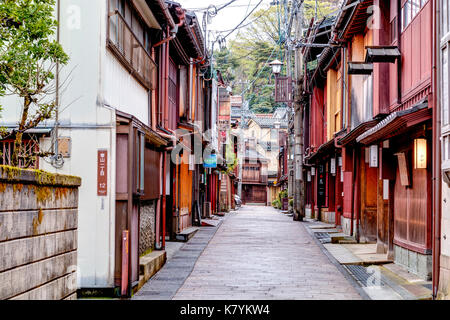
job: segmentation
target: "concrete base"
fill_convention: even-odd
[[[163,267],[165,263],[167,258],[166,251],[162,250],[163,251],[154,251],[149,254],[144,256],[140,258],[140,273],[139,282],[136,287],[133,288],[133,293],[139,291],[145,283]]]
[[[311,208],[305,208],[305,217],[309,219],[312,219],[312,212]]]
[[[342,215],[341,220],[342,232],[349,236],[353,236],[355,233],[356,227],[356,222],[354,219],[353,224],[353,235],[351,233],[351,220],[350,218],[346,218],[343,216]]]
[[[450,257],[445,255],[441,255],[440,270],[440,277],[439,286],[438,299],[443,300],[450,300]]]
[[[394,262],[408,269],[408,271],[419,276],[421,278],[427,281],[431,280],[432,276],[432,255],[427,255],[418,253],[396,245],[394,245]]]
[[[322,212],[322,222],[330,223],[331,224],[335,224],[336,221],[335,216],[335,212]]]

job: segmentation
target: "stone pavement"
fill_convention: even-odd
[[[132,300],[171,300],[187,278],[191,273],[197,260],[220,226],[220,224],[216,227],[201,227],[192,239],[187,243],[171,243],[167,245],[168,252],[167,257],[167,261],[163,268],[140,289],[132,298]]]
[[[327,299],[361,299],[355,284],[348,280],[330,260],[301,223],[297,222],[270,207],[243,206],[236,214],[230,215],[224,222],[197,261],[193,270],[176,293],[173,299],[204,300],[250,300]],[[160,286],[154,288],[150,282],[147,290],[165,290],[166,286],[173,288],[175,280],[168,277],[165,286],[162,281]],[[174,269],[172,275],[176,279],[185,277],[186,269]],[[151,294],[146,297],[152,299]]]

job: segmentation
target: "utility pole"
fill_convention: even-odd
[[[305,216],[305,208],[303,162],[304,155],[303,154],[303,110],[301,102],[300,103],[302,92],[302,85],[301,80],[303,73],[303,56],[299,48],[295,47],[295,69],[294,82],[295,86],[294,99],[294,129],[295,135],[294,158],[294,220],[298,221],[302,221]],[[296,16],[296,39],[301,39],[303,32],[303,0],[298,8],[295,12]]]

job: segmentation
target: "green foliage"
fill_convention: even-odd
[[[317,20],[321,20],[323,17],[328,16],[337,9],[338,9],[340,1],[338,0],[317,0]],[[307,25],[314,16],[315,19],[316,11],[316,0],[305,0],[303,5],[304,7],[304,15]]]
[[[7,93],[19,96],[23,101],[21,116],[18,129],[13,132],[16,137],[14,152],[12,158],[12,164],[17,166],[20,158],[24,159],[34,156],[24,154],[22,142],[22,136],[25,131],[35,127],[41,122],[53,117],[56,109],[56,104],[54,100],[54,95],[56,91],[55,76],[59,65],[66,65],[69,59],[62,47],[56,40],[57,22],[54,17],[55,0],[1,0],[0,5],[0,95]]]
[[[238,62],[230,52],[230,49],[225,48],[215,53],[215,69],[220,71],[223,77],[226,82],[231,83],[235,80],[235,71],[239,66]]]
[[[278,196],[278,197],[280,201],[281,203],[282,201],[282,200],[288,197],[288,191],[286,190],[284,190],[280,192]]]
[[[280,200],[277,199],[272,202],[272,206],[277,209],[281,209],[282,206]]]

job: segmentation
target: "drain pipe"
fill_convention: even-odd
[[[433,184],[432,191],[432,204],[434,215],[433,231],[432,252],[433,266],[432,277],[433,299],[437,299],[439,290],[440,270],[441,239],[442,195],[441,190],[442,186],[441,171],[441,150],[440,146],[441,116],[440,110],[441,106],[438,99],[440,92],[440,85],[439,87],[440,76],[437,70],[437,66],[440,60],[440,51],[438,46],[440,43],[440,34],[438,26],[441,20],[437,20],[440,15],[440,5],[438,0],[431,0],[432,12],[434,12],[432,24],[433,35],[432,40],[432,90],[433,94],[432,101],[433,122],[432,127],[433,138],[432,155],[433,167],[432,176],[433,174],[432,183]]]
[[[353,236],[354,230],[354,224],[355,204],[355,193],[356,173],[356,164],[357,166],[356,157],[356,152],[354,147],[353,149],[353,167],[352,174],[353,172],[352,181],[352,188],[351,207],[351,218],[350,235]]]

